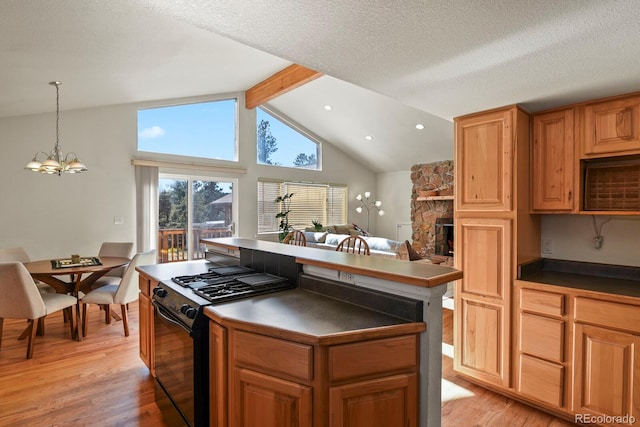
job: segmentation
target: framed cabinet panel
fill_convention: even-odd
[[[312,389],[307,386],[249,370],[236,368],[234,371],[236,395],[231,404],[233,409],[230,425],[241,427],[261,426],[266,427],[312,427]]]
[[[455,191],[456,210],[479,211],[510,211],[512,207],[512,183],[514,131],[514,121],[512,109],[497,111],[455,119],[455,151],[454,155],[456,168]]]
[[[584,142],[583,157],[635,154],[640,153],[640,94],[586,105],[584,109]]]
[[[574,403],[573,412],[578,413],[587,413],[598,415],[640,417],[640,388],[638,382],[640,375],[640,337],[631,334],[595,326],[580,324],[576,324],[575,328],[574,395]]]
[[[532,211],[544,211],[557,212],[574,210],[577,194],[574,182],[574,173],[577,161],[574,149],[574,109],[568,109],[534,116],[533,121],[533,139],[531,147],[531,165],[530,174]]]
[[[418,383],[416,374],[405,374],[365,381],[330,388],[330,427],[384,427],[391,426],[416,427],[418,418],[417,397],[417,389]]]

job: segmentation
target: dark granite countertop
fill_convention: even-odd
[[[205,312],[209,317],[219,321],[229,320],[296,333],[315,338],[329,337],[348,332],[406,324],[412,323],[406,320],[375,311],[302,289],[294,289],[232,302],[206,307]],[[419,329],[425,330],[422,323]]]
[[[610,294],[614,294],[635,297],[640,297],[640,267],[623,266],[551,259],[545,258],[519,266],[519,280],[546,284]]]

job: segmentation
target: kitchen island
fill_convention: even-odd
[[[364,288],[415,300],[422,302],[422,321],[427,323],[426,331],[420,333],[419,352],[420,356],[419,373],[420,377],[419,392],[419,425],[432,427],[441,425],[442,331],[442,297],[446,291],[448,283],[462,278],[462,272],[452,268],[429,264],[401,260],[362,256],[318,249],[239,238],[202,239],[212,253],[231,253],[238,256],[240,265],[251,266],[257,270],[286,277],[292,277],[291,262],[300,267],[304,273],[310,276],[342,283],[357,288]]]

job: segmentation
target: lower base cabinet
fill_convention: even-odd
[[[139,296],[139,355],[141,359],[149,369],[151,374],[155,376],[154,364],[153,335],[153,306],[151,303],[151,291],[158,283],[141,275],[139,276],[139,287],[140,291]]]
[[[624,425],[640,421],[640,299],[532,283],[517,281],[515,288],[515,300],[517,309],[516,384],[513,393],[541,407],[559,413],[576,422],[599,425]]]
[[[417,426],[416,400],[418,383],[416,374],[406,374],[330,388],[330,409],[331,417],[329,425],[333,427],[377,427],[400,426]]]
[[[301,427],[316,426],[343,427],[418,427],[419,335],[425,325],[413,326],[411,333],[404,332],[395,334],[388,332],[381,338],[379,331],[372,337],[359,330],[350,337],[348,333],[322,343],[312,338],[302,343],[294,334],[289,340],[280,330],[270,336],[269,331],[258,333],[210,321],[210,426],[255,427]]]
[[[233,425],[242,426],[282,427],[287,426],[312,427],[312,391],[311,387],[284,380],[271,376],[245,369],[235,369],[234,375],[236,391],[234,401],[235,410],[233,416],[235,421]]]

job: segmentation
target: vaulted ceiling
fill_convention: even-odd
[[[339,2],[242,0],[109,0],[3,0],[0,4],[0,118],[55,110],[49,80],[61,80],[61,109],[87,108],[105,105],[243,91],[294,62],[325,73],[322,77],[273,100],[270,105],[379,172],[407,170],[412,164],[452,158],[452,117],[517,102],[532,112],[577,101],[640,90],[640,2],[633,0],[476,0],[344,0]],[[334,106],[330,112],[323,109],[325,103]],[[425,130],[416,130],[416,123],[423,123]]]

